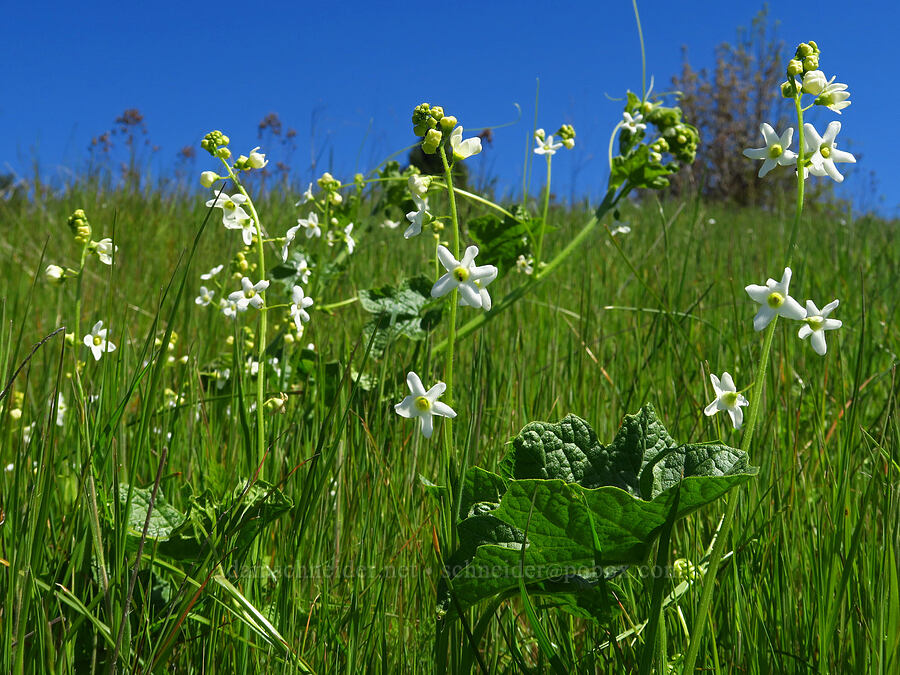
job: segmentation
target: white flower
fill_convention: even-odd
[[[303,227],[307,238],[317,237],[321,237],[321,230],[319,226],[318,216],[316,212],[314,211],[309,214],[307,218],[298,218],[297,222],[299,227]],[[288,235],[292,240],[291,230],[297,231],[295,227],[288,231]]]
[[[46,267],[45,272],[45,276],[53,283],[61,283],[65,277],[65,271],[62,267],[52,264]]]
[[[295,324],[299,329],[303,323],[310,321],[310,316],[306,309],[314,304],[313,298],[304,295],[302,287],[298,285],[294,285],[292,289],[292,304],[290,308],[290,312]]]
[[[206,188],[211,188],[217,180],[220,180],[220,176],[218,176],[215,172],[211,171],[202,171],[200,178],[201,185]]]
[[[720,381],[714,373],[709,375],[717,398],[704,409],[705,416],[711,416],[720,411],[727,411],[735,429],[740,429],[743,419],[743,413],[740,407],[749,405],[749,401],[742,395],[737,392],[732,377],[728,372],[724,372]]]
[[[200,275],[200,280],[209,280],[216,276],[224,267],[224,265],[219,265],[214,267],[208,272]]]
[[[614,236],[618,234],[627,234],[631,232],[630,226],[624,224],[618,226],[611,230],[611,234]]]
[[[10,472],[14,471],[15,467],[14,463],[10,463],[4,467],[4,471],[9,472]]]
[[[517,272],[529,275],[533,274],[534,269],[533,265],[534,261],[531,256],[526,257],[524,254],[520,254],[516,261],[516,268]]]
[[[266,280],[261,280],[254,285],[248,277],[242,277],[241,280],[242,289],[229,294],[228,300],[236,303],[236,310],[240,312],[246,311],[251,306],[258,309],[262,307],[264,303],[263,297],[259,294],[269,287],[269,282]]]
[[[22,430],[23,440],[24,444],[30,444],[31,440],[36,424],[35,422],[31,422],[29,425],[23,426]]]
[[[269,163],[264,154],[257,151],[261,148],[258,146],[249,153],[248,164],[254,169],[260,169],[266,166]]]
[[[421,233],[423,225],[430,215],[427,210],[428,206],[427,199],[413,195],[413,200],[417,208],[417,211],[412,211],[406,214],[407,220],[411,223],[404,233],[404,238],[408,239]]]
[[[752,159],[764,159],[763,163],[757,175],[761,178],[778,165],[786,166],[796,162],[797,155],[792,151],[788,149],[791,144],[794,129],[790,127],[779,137],[775,132],[772,126],[767,123],[762,123],[759,128],[766,142],[766,148],[750,149],[744,149],[743,155]]]
[[[240,205],[246,202],[246,197],[240,193],[231,196],[224,193],[217,194],[217,198],[206,201],[206,207],[222,208],[223,212],[223,225],[229,229],[238,229],[242,227],[241,223],[250,218]]]
[[[461,304],[474,307],[483,307],[482,286],[474,283],[480,281],[485,284],[496,278],[497,269],[494,265],[475,266],[474,260],[478,253],[478,246],[469,246],[466,250],[462,260],[458,261],[445,246],[438,245],[438,257],[441,263],[447,271],[434,285],[431,291],[432,297],[441,297],[451,292],[454,288],[458,288],[461,296]]]
[[[344,240],[346,244],[348,249],[348,253],[352,255],[354,251],[356,243],[351,234],[354,226],[352,222],[345,227],[341,236]]]
[[[199,295],[195,299],[195,304],[202,306],[206,306],[210,304],[215,294],[215,291],[209,290],[204,286],[200,287]]]
[[[546,134],[545,130],[542,128],[537,128],[534,133],[534,137],[537,142],[541,142],[545,140]]]
[[[841,128],[841,123],[833,120],[828,126],[824,135],[820,137],[815,128],[809,123],[804,125],[805,136],[804,140],[805,150],[808,154],[811,164],[809,171],[813,176],[823,176],[827,175],[837,182],[843,182],[843,176],[836,170],[835,163],[856,163],[855,157],[850,153],[837,149],[835,139]]]
[[[230,370],[231,369],[227,368],[221,371],[217,370],[215,371],[216,383],[216,390],[222,390],[227,383],[230,377]]]
[[[283,262],[286,262],[288,257],[289,247],[295,238],[297,232],[305,225],[299,224],[288,229],[285,236],[285,242],[282,248],[282,256]]]
[[[381,223],[381,227],[389,229],[396,229],[400,225],[400,221],[394,221],[389,218],[385,218],[385,220]]]
[[[311,268],[306,257],[301,254],[298,256],[298,260],[295,267],[297,275],[302,283],[304,284],[308,283],[311,272]]]
[[[627,112],[623,112],[623,119],[621,123],[622,127],[630,132],[630,133],[635,134],[639,131],[645,130],[647,125],[642,122],[643,118],[643,115],[639,113],[633,117]]]
[[[554,143],[553,135],[548,135],[544,141],[536,137],[537,147],[534,148],[534,153],[540,155],[554,155],[558,149],[562,147],[564,143],[560,142]]]
[[[411,174],[408,179],[408,187],[414,199],[417,197],[424,198],[430,187],[433,178],[431,176],[416,174]]]
[[[476,137],[469,138],[464,141],[462,139],[463,127],[458,126],[451,131],[450,142],[454,161],[458,161],[466,159],[481,152],[482,148],[480,138]]]
[[[56,425],[60,427],[64,426],[65,417],[68,409],[62,392],[58,392],[57,402]]]
[[[843,325],[840,320],[827,318],[830,313],[839,305],[839,300],[835,299],[819,310],[811,300],[807,300],[806,305],[807,309],[804,324],[799,330],[798,337],[802,339],[810,337],[810,341],[816,353],[822,356],[826,355],[827,347],[824,333],[828,330],[835,330]]]
[[[118,246],[114,247],[111,238],[104,238],[96,243],[96,253],[103,264],[112,265],[113,259],[113,253],[118,251]]]
[[[806,318],[806,312],[795,299],[789,296],[788,291],[792,273],[791,268],[785,268],[780,283],[768,278],[765,286],[752,284],[745,287],[746,292],[753,300],[761,305],[754,319],[754,329],[761,332],[776,315],[798,320]]]
[[[315,199],[312,193],[312,183],[310,182],[306,191],[302,194],[301,199],[294,206],[300,206],[305,203],[312,201]]]
[[[111,352],[116,350],[116,346],[107,340],[108,329],[104,328],[102,319],[94,325],[90,333],[84,336],[83,342],[91,351],[95,360],[99,360],[104,352]]]
[[[219,306],[224,316],[228,318],[235,318],[238,310],[237,300],[233,300],[229,297],[228,299],[224,298],[220,299]]]
[[[426,391],[420,379],[416,373],[410,371],[407,376],[407,384],[411,393],[400,402],[394,406],[396,413],[405,418],[419,417],[420,422],[420,429],[425,438],[431,438],[433,431],[433,416],[437,415],[450,418],[456,417],[456,412],[446,404],[437,400],[446,390],[446,383],[438,382],[430,389]]]
[[[824,106],[841,115],[841,109],[848,107],[851,103],[849,100],[850,93],[846,91],[848,85],[834,82],[834,76],[825,86],[814,102],[815,104]]]

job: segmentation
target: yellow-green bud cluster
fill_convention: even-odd
[[[431,106],[427,103],[422,103],[415,108],[412,116],[413,130],[416,135],[423,137],[422,148],[426,154],[434,154],[443,141],[448,138],[451,131],[456,127],[458,122],[456,117],[444,114],[443,108],[439,106]]]
[[[443,137],[442,133],[437,129],[430,129],[425,135],[425,137],[422,143],[422,149],[427,154],[434,154],[440,145]]]
[[[231,140],[220,131],[214,130],[206,135],[201,142],[201,147],[207,151],[212,156],[226,159],[230,157],[231,153],[227,146]]]
[[[335,191],[340,188],[340,182],[332,176],[329,172],[325,172],[321,177],[317,179],[317,184],[322,190]]]
[[[564,124],[557,130],[556,134],[567,149],[572,149],[575,144],[575,138],[576,134],[573,126],[568,124]]]
[[[658,155],[664,152],[668,152],[681,162],[688,164],[694,161],[699,143],[699,133],[695,126],[682,122],[682,110],[678,107],[669,107],[657,105],[652,107],[644,119],[657,127],[660,132],[660,138],[651,145],[650,150]]]
[[[87,219],[85,212],[81,209],[77,209],[67,220],[67,224],[74,236],[75,241],[83,246],[90,242],[92,232],[91,227]]]
[[[807,72],[819,69],[819,62],[820,52],[817,44],[813,40],[807,43],[800,43],[796,49],[794,57],[789,61],[787,69],[788,78],[805,74]]]

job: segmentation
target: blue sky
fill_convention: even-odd
[[[0,98],[0,170],[29,176],[37,159],[45,178],[64,178],[84,167],[91,138],[112,127],[114,118],[127,108],[140,109],[156,152],[144,151],[153,173],[172,172],[177,152],[216,127],[226,132],[239,153],[257,146],[257,123],[272,111],[297,132],[297,149],[291,160],[299,181],[309,180],[312,156],[318,159],[318,173],[332,164],[339,178],[350,178],[412,142],[410,114],[421,100],[441,105],[469,129],[519,120],[518,124],[495,130],[493,146],[479,157],[473,171],[497,178],[500,189],[521,190],[526,141],[534,120],[536,80],[541,80],[537,125],[554,131],[562,122],[574,124],[578,134],[577,152],[558,155],[554,165],[554,191],[565,196],[599,193],[605,181],[607,135],[621,114],[621,104],[607,100],[640,88],[641,62],[631,4],[625,0],[548,5],[530,2],[343,2],[195,3],[47,2],[7,3],[0,52],[7,65]],[[770,2],[770,14],[781,22],[777,33],[789,46],[813,38],[821,46],[825,73],[849,84],[853,104],[843,112],[839,146],[862,156],[837,192],[865,208],[900,215],[900,183],[884,129],[899,109],[896,38],[900,11],[892,1],[850,4],[824,0],[814,3]],[[648,71],[662,87],[680,70],[684,45],[694,68],[712,64],[715,45],[734,38],[737,26],[748,25],[762,3],[646,0],[639,5],[647,47]],[[870,191],[872,172],[877,179],[880,201]],[[196,172],[209,167],[198,152]],[[816,119],[821,132],[833,114]]]

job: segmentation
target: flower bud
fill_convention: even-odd
[[[51,283],[59,284],[62,283],[65,278],[65,270],[58,265],[50,264],[45,268],[45,275]]]
[[[428,131],[436,126],[436,121],[431,114],[431,109],[428,103],[423,103],[415,107],[412,117],[412,122],[414,126],[414,133],[418,136],[425,136]]]
[[[806,93],[816,96],[822,93],[827,83],[824,73],[820,70],[812,70],[805,73],[802,82],[802,90]]]
[[[794,98],[796,94],[797,90],[796,82],[792,77],[784,82],[780,85],[781,93],[784,98]]]
[[[329,194],[329,198],[332,204],[336,206],[342,203],[343,199],[342,195],[336,191]]]
[[[261,148],[257,147],[250,152],[248,160],[249,166],[254,169],[260,169],[266,166],[268,162],[265,157],[265,154],[257,151]]]
[[[537,128],[534,133],[535,140],[542,142],[545,140],[546,136],[545,130],[542,128]]]
[[[563,124],[556,133],[565,144],[565,140],[574,140],[576,134],[573,126],[568,124]]]
[[[442,106],[433,106],[430,110],[431,117],[437,122],[440,122],[444,116],[444,112]]]
[[[803,64],[800,60],[792,59],[789,63],[787,67],[787,75],[791,77],[799,75],[803,72]]]
[[[804,58],[803,65],[804,71],[812,71],[818,69],[819,65],[819,59],[818,55],[813,54]]]
[[[82,245],[86,245],[90,241],[91,233],[91,228],[85,213],[82,209],[78,209],[67,219],[67,224],[72,232],[76,242]]]
[[[64,336],[64,340],[66,345],[70,346],[74,346],[75,342],[75,337],[73,332],[67,332]]]
[[[231,151],[226,147],[220,147],[215,152],[215,156],[221,159],[227,159],[231,157]]]
[[[441,130],[445,133],[451,132],[457,124],[457,119],[453,116],[445,116],[441,118],[440,123]]]
[[[804,43],[800,43],[796,51],[797,57],[804,58],[814,53],[814,49],[810,44]]]
[[[434,154],[442,141],[442,136],[441,132],[435,129],[430,129],[427,133],[422,143],[422,149],[427,154]]]
[[[201,185],[206,188],[211,188],[216,181],[220,180],[220,177],[213,171],[202,171],[200,178]]]

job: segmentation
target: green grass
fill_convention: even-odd
[[[420,480],[441,477],[439,433],[429,442],[392,409],[405,395],[407,370],[438,381],[443,357],[429,355],[430,343],[396,342],[382,358],[367,358],[359,302],[314,314],[304,337],[320,356],[309,373],[281,381],[270,370],[267,390],[288,393],[287,413],[268,417],[269,454],[259,470],[255,449],[254,383],[248,374],[219,391],[205,375],[213,363],[237,373],[248,355],[238,326],[257,322],[251,313],[235,324],[194,303],[201,273],[233,256],[239,242],[214,212],[187,267],[191,244],[207,214],[201,197],[80,186],[59,197],[40,187],[36,198],[1,201],[0,386],[5,384],[36,342],[62,324],[72,330],[75,283],[53,286],[41,274],[47,263],[75,265],[75,248],[64,220],[76,207],[85,209],[98,237],[114,235],[120,248],[113,268],[92,264],[85,275],[81,333],[102,318],[119,349],[95,363],[90,356],[79,376],[60,333],[38,349],[15,381],[13,391],[24,395],[21,421],[9,416],[14,399],[4,399],[0,428],[0,475],[0,670],[15,672],[106,672],[116,652],[123,672],[414,672],[434,670],[440,509]],[[778,325],[752,457],[760,476],[729,497],[740,501],[698,665],[708,672],[900,672],[900,423],[897,412],[899,242],[895,224],[865,217],[849,222],[813,205],[804,214],[794,258],[793,297],[822,304],[839,297],[842,329],[828,334],[828,356],[819,358],[786,321]],[[624,416],[650,401],[677,440],[741,442],[724,416],[702,416],[712,396],[708,373],[730,371],[740,389],[751,385],[762,344],[744,286],[780,276],[791,214],[672,202],[660,205],[648,194],[644,205],[622,207],[633,232],[618,238],[621,256],[602,229],[539,288],[456,347],[455,438],[472,465],[495,469],[509,440],[528,422],[581,415],[607,443]],[[622,672],[637,669],[645,644],[630,630],[648,620],[652,579],[635,571],[617,580],[621,613],[602,626],[546,608],[540,596],[486,604],[467,618],[470,630],[486,616],[479,659],[490,672],[546,671],[552,666],[537,642],[541,632],[569,672]],[[159,553],[149,538],[134,569],[143,518],[128,536],[127,517],[116,498],[120,483],[158,490],[176,509],[197,508],[204,493],[225,504],[258,471],[294,502],[247,547],[238,546],[237,531],[213,534],[201,551],[181,560]],[[404,241],[399,230],[380,229],[366,199],[357,221],[358,251],[327,284],[311,279],[314,308],[354,297],[357,291],[434,270],[430,235]],[[669,557],[700,564],[725,505],[719,502],[677,524]],[[685,652],[701,585],[695,581],[664,610],[669,655]],[[266,229],[280,235],[297,220],[296,196],[271,193],[257,205]],[[550,252],[561,249],[591,215],[585,209],[551,207]],[[463,629],[450,633],[451,673],[480,668]],[[178,333],[174,354],[188,363],[142,368],[165,329]],[[523,280],[513,271],[490,286],[496,301]],[[56,427],[51,404],[61,390],[69,407],[64,427]],[[166,387],[185,397],[184,405],[165,406]],[[37,422],[30,443],[23,443],[22,426]],[[463,201],[461,222],[481,211]],[[81,406],[78,381],[89,401]]]

